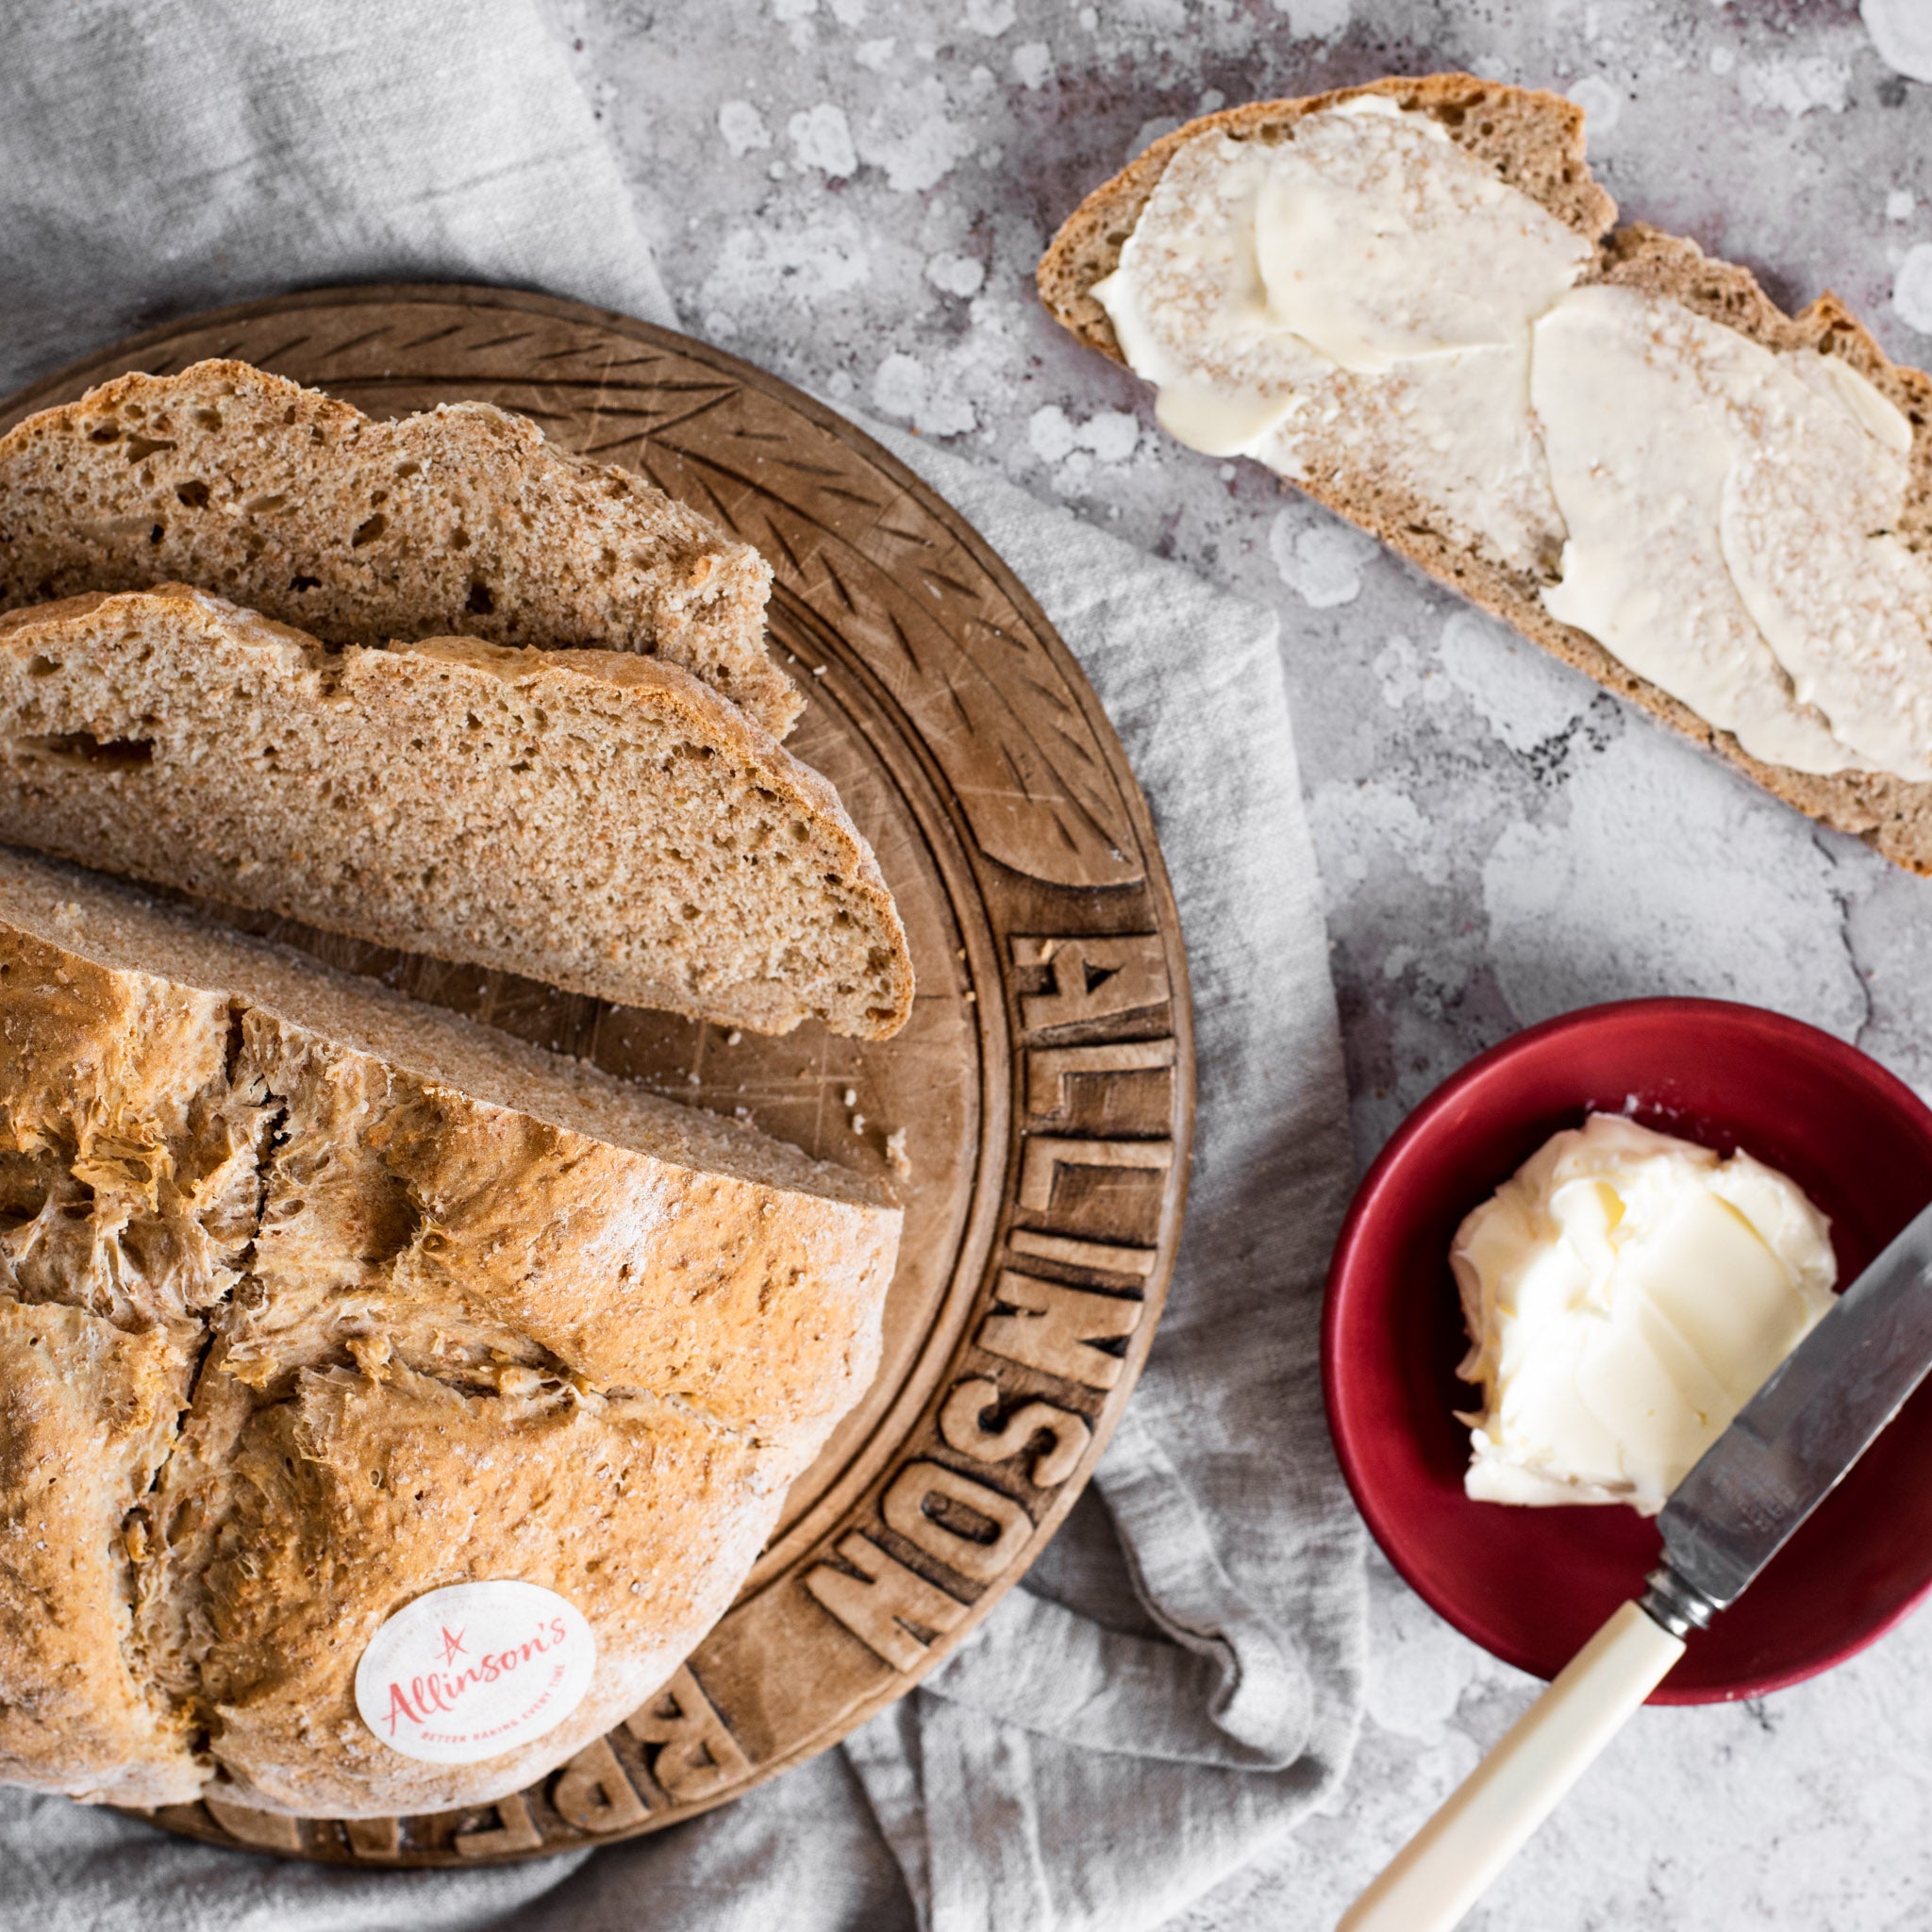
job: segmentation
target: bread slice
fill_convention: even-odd
[[[131,373],[20,423],[0,441],[0,610],[90,591],[186,581],[343,644],[463,633],[504,644],[643,651],[691,671],[782,738],[804,704],[798,691],[767,655],[763,622],[771,572],[757,553],[628,471],[592,464],[551,445],[532,421],[479,402],[454,404],[392,422],[374,421],[347,404],[238,361],[211,360],[164,378]]]
[[[1169,161],[1181,147],[1208,130],[1241,141],[1279,142],[1304,117],[1361,94],[1378,94],[1436,120],[1450,138],[1598,248],[1598,266],[1586,277],[1665,296],[1775,351],[1808,347],[1843,359],[1899,408],[1913,425],[1912,484],[1898,535],[1916,550],[1932,550],[1932,377],[1891,362],[1841,302],[1826,291],[1793,318],[1783,313],[1742,266],[1706,257],[1693,242],[1638,224],[1612,229],[1618,210],[1585,164],[1583,111],[1560,96],[1453,74],[1385,80],[1298,99],[1243,105],[1191,123],[1159,141],[1089,196],[1063,225],[1039,266],[1038,284],[1047,309],[1079,340],[1118,361],[1123,359],[1108,316],[1091,291],[1109,274]],[[1765,788],[1829,825],[1857,835],[1903,867],[1932,874],[1932,786],[1868,771],[1818,775],[1759,761],[1674,697],[1630,671],[1592,638],[1554,619],[1539,601],[1544,579],[1532,569],[1513,568],[1489,545],[1447,536],[1438,514],[1339,440],[1321,448],[1300,488],[1559,658],[1714,751]]]
[[[726,1607],[774,1524],[785,1491],[873,1377],[901,1217],[862,1181],[777,1142],[261,941],[206,928],[93,876],[0,849],[0,1778],[91,1799],[154,1805],[210,1794],[298,1815],[380,1815],[485,1802],[536,1778],[642,1703]],[[575,1603],[595,1633],[599,1663],[586,1702],[557,1730],[470,1765],[426,1765],[390,1750],[358,1718],[353,1673],[375,1628],[427,1590],[498,1577],[539,1583]]]
[[[0,617],[0,838],[198,895],[444,959],[501,969],[595,996],[775,1033],[815,1016],[839,1032],[876,1039],[897,1030],[909,1011],[913,979],[902,925],[873,855],[829,787],[718,694],[675,666],[627,653],[522,651],[463,637],[340,652],[201,591],[172,585],[154,591],[80,597]]]

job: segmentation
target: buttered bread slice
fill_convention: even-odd
[[[525,651],[459,637],[340,651],[201,591],[175,587],[73,599],[0,617],[0,838],[142,880],[441,959],[495,968],[606,999],[776,1033],[812,1016],[846,1035],[884,1038],[906,1021],[913,980],[903,927],[872,852],[827,784],[706,685],[675,666],[627,653]]]
[[[347,404],[236,360],[209,360],[163,378],[132,373],[21,423],[0,440],[0,610],[90,591],[189,582],[341,644],[463,634],[505,644],[641,651],[691,670],[782,738],[803,706],[797,690],[768,656],[763,625],[771,571],[758,553],[629,471],[588,462],[553,445],[529,419],[479,402],[458,403],[391,422],[373,420]]]
[[[1585,166],[1582,111],[1558,97],[1451,74],[1226,109],[1159,140],[1070,216],[1039,268],[1045,305],[1072,333],[1150,380],[1160,423],[1198,451],[1258,459],[1563,658],[1712,748],[1782,797],[1916,870],[1932,873],[1932,379],[1893,364],[1832,295],[1788,318],[1742,269],[1641,225],[1612,229],[1617,210]]]
[[[270,944],[206,927],[92,875],[0,850],[0,1780],[136,1806],[216,1797],[302,1816],[385,1816],[491,1801],[535,1779],[639,1707],[726,1608],[774,1526],[784,1494],[874,1375],[901,1217],[862,1181],[787,1146]],[[377,1634],[431,1591],[487,1605],[506,1588],[547,1591],[586,1625],[575,1707],[508,1750],[472,1732],[468,1754],[436,1761],[395,1748],[358,1693],[358,1666]],[[454,1618],[448,1709],[475,1686],[484,1627]]]

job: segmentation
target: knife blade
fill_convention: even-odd
[[[1932,1369],[1932,1206],[1927,1206],[1859,1276],[1742,1408],[1674,1490],[1659,1518],[1664,1556],[1642,1594],[1620,1608],[1342,1917],[1337,1932],[1449,1932],[1683,1654],[1686,1637],[1737,1599],[1857,1462]]]
[[[1677,1636],[1732,1604],[1869,1447],[1932,1368],[1932,1207],[1926,1208],[1881,1253],[1769,1378],[1674,1490],[1659,1518],[1665,1558],[1643,1606]]]

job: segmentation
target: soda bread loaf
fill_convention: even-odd
[[[517,649],[458,637],[341,652],[199,591],[172,587],[75,598],[0,617],[0,838],[214,900],[266,910],[386,945],[515,973],[583,993],[775,1033],[815,1016],[839,1032],[877,1039],[897,1030],[909,1011],[913,981],[903,927],[872,853],[827,784],[709,688],[675,665],[628,653]]]
[[[489,1801],[539,1776],[639,1706],[724,1612],[773,1526],[785,1491],[874,1374],[900,1216],[856,1178],[762,1137],[252,939],[218,933],[89,875],[0,850],[0,1778],[91,1799],[150,1806],[209,1794],[296,1815],[385,1815]],[[467,1764],[423,1763],[388,1747],[358,1714],[356,1664],[383,1621],[430,1589],[503,1578],[543,1586],[573,1602],[595,1634],[596,1674],[575,1714],[525,1746]]]
[[[804,701],[767,654],[763,625],[771,572],[759,556],[631,472],[590,463],[550,444],[534,422],[480,402],[460,402],[392,422],[374,421],[347,404],[234,360],[208,360],[167,378],[131,373],[24,421],[0,440],[0,610],[80,593],[188,581],[341,644],[465,634],[509,645],[584,646],[654,654],[700,676],[782,738]]]
[[[1248,104],[1191,123],[1158,142],[1087,198],[1062,226],[1039,267],[1039,288],[1048,310],[1080,341],[1117,360],[1125,360],[1107,310],[1091,291],[1119,267],[1123,249],[1174,158],[1207,133],[1241,142],[1283,143],[1305,118],[1368,94],[1430,118],[1456,143],[1574,231],[1595,254],[1582,279],[1663,297],[1774,351],[1813,349],[1842,361],[1868,381],[1912,426],[1908,494],[1892,534],[1916,552],[1932,553],[1932,378],[1892,363],[1841,303],[1826,292],[1794,317],[1784,315],[1744,267],[1707,258],[1690,242],[1638,224],[1615,228],[1616,208],[1585,165],[1583,112],[1565,99],[1461,75],[1387,79],[1296,100]],[[1828,824],[1864,838],[1889,858],[1919,873],[1932,872],[1932,785],[1876,771],[1804,772],[1749,756],[1732,736],[1630,669],[1591,636],[1553,617],[1541,601],[1555,559],[1509,560],[1493,544],[1453,531],[1342,422],[1332,434],[1312,433],[1301,488],[1561,658],[1717,752],[1767,789]]]

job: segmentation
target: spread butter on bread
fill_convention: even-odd
[[[1743,269],[1644,225],[1624,225],[1585,163],[1582,112],[1565,99],[1455,74],[1228,108],[1158,140],[1069,217],[1039,268],[1045,306],[1077,338],[1157,383],[1158,418],[1184,441],[1218,456],[1253,456],[1573,665],[1709,746],[1781,797],[1915,870],[1932,873],[1932,379],[1893,363],[1833,295],[1787,317]]]

